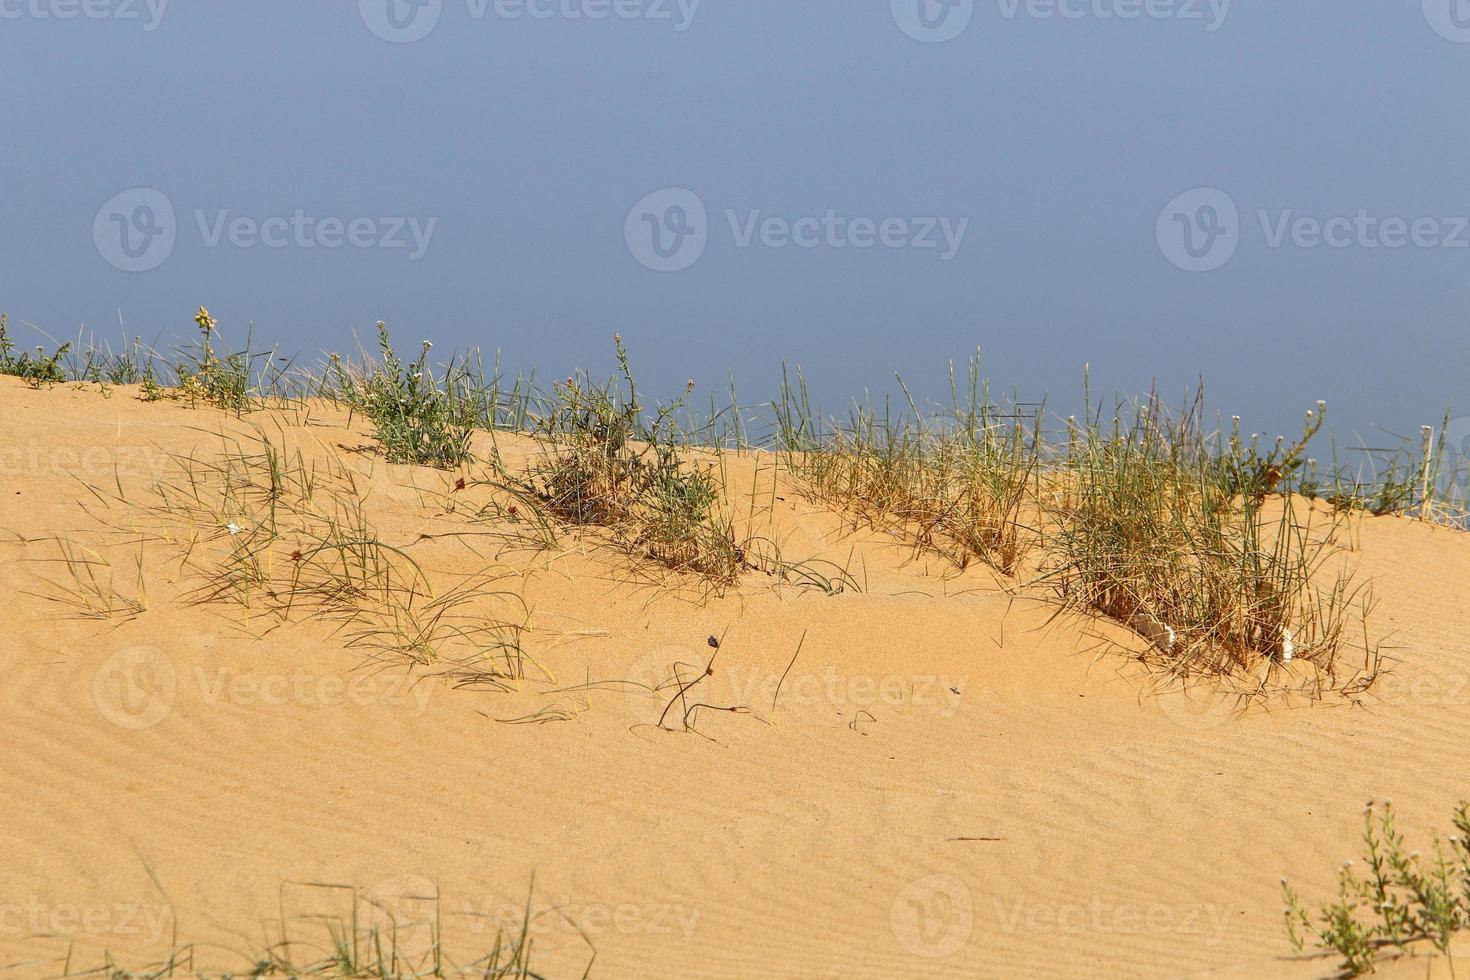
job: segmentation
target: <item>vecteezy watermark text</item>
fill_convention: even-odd
[[[723,209],[723,223],[735,248],[862,250],[881,249],[936,252],[939,261],[952,261],[960,251],[970,223],[970,217],[908,216],[879,217],[847,214],[830,207],[819,213],[794,216],[769,214],[758,208]],[[681,271],[694,265],[703,255],[714,232],[704,201],[692,190],[674,187],[656,191],[642,198],[628,213],[624,227],[625,244],[635,259],[647,268],[661,272]]]
[[[702,0],[463,0],[464,13],[472,22],[492,18],[505,21],[602,21],[606,20],[643,21],[671,24],[674,31],[682,33],[691,27]],[[362,21],[375,36],[392,43],[411,43],[424,39],[436,29],[445,14],[445,0],[359,0],[359,11]]]
[[[72,21],[80,19],[98,21],[139,22],[144,32],[154,32],[160,25],[170,0],[0,0],[0,20]]]
[[[1234,0],[994,0],[999,14],[1006,22],[1024,19],[1040,21],[1103,21],[1168,20],[1202,25],[1205,31],[1212,33],[1223,28]],[[976,11],[976,0],[889,0],[894,22],[913,39],[928,43],[942,43],[956,38],[970,26]]]
[[[1198,903],[1175,905],[1160,903],[1108,903],[1097,897],[1086,903],[1056,903],[1019,896],[1012,899],[992,898],[993,909],[1003,931],[1009,934],[1023,932],[1071,935],[1094,934],[1120,934],[1124,935],[1161,934],[1203,937],[1206,945],[1215,946],[1222,940],[1234,913],[1232,907]]]
[[[418,261],[426,254],[438,225],[439,217],[391,216],[348,216],[317,215],[299,207],[286,214],[261,216],[239,215],[230,209],[192,210],[193,224],[203,248],[271,249],[378,249],[405,252],[408,261]],[[98,253],[110,264],[123,271],[142,272],[158,268],[173,254],[181,230],[172,200],[158,189],[141,187],[119,193],[103,205],[94,217],[93,236]]]
[[[0,935],[24,935],[73,937],[78,935],[143,937],[147,944],[154,945],[162,939],[173,912],[171,906],[133,903],[94,903],[49,902],[33,895],[22,902],[0,902]]]
[[[1245,221],[1235,200],[1220,188],[1202,187],[1178,195],[1163,208],[1156,221],[1156,238],[1161,252],[1175,267],[1194,272],[1211,272],[1227,265],[1247,240],[1253,224],[1258,226],[1260,243],[1272,250],[1358,249],[1395,251],[1409,248],[1423,250],[1470,250],[1470,215],[1391,215],[1364,208],[1332,214],[1303,214],[1292,208],[1255,209],[1253,222]]]
[[[241,673],[222,667],[207,669],[197,666],[190,672],[177,672],[172,658],[158,647],[136,646],[117,651],[102,662],[92,676],[93,699],[100,713],[120,728],[137,731],[151,729],[167,719],[182,696],[197,700],[209,708],[296,705],[311,708],[336,708],[348,705],[407,709],[418,715],[425,713],[434,687],[405,675],[360,673],[344,674],[309,672],[299,667],[289,671]]]

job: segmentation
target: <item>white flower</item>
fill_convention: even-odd
[[[240,534],[242,530],[240,526],[232,522],[226,525],[226,530],[232,535],[236,535]]]

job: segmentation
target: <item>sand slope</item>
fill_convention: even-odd
[[[562,909],[537,921],[538,962],[554,974],[580,976],[589,954],[568,918],[591,938],[597,977],[1319,976],[1332,961],[1295,959],[1281,931],[1278,879],[1287,874],[1309,899],[1327,896],[1340,861],[1354,856],[1364,801],[1391,797],[1412,836],[1445,826],[1452,803],[1467,793],[1462,756],[1470,721],[1470,536],[1393,519],[1364,520],[1349,556],[1376,580],[1375,635],[1392,635],[1398,670],[1360,703],[1282,704],[1238,718],[1201,695],[1159,694],[1124,656],[1098,648],[1101,638],[1134,642],[1108,624],[1055,620],[1044,603],[1007,597],[983,569],[957,575],[874,532],[843,534],[840,520],[783,488],[766,517],[787,558],[823,557],[848,568],[867,588],[834,596],[753,577],[722,598],[641,569],[592,540],[547,555],[519,545],[509,524],[466,544],[467,521],[441,506],[453,475],[388,465],[336,447],[369,445],[370,434],[323,407],[231,419],[217,412],[71,386],[39,392],[0,378],[0,411],[8,421],[0,464],[0,584],[9,600],[0,652],[0,975],[44,976],[99,963],[102,949],[147,961],[178,941],[219,944],[198,956],[228,968],[282,918],[350,908],[351,896],[282,882],[348,882],[402,916],[404,947],[425,941],[422,894],[438,895],[448,944],[469,960],[493,941],[492,919],[523,902],[534,874],[537,902]],[[121,592],[133,593],[139,545],[97,526],[89,482],[142,498],[174,452],[206,456],[254,426],[355,468],[378,528],[440,574],[492,563],[527,604],[525,649],[545,670],[510,693],[451,687],[426,670],[371,663],[321,624],[247,621],[236,607],[187,603],[188,574],[162,544],[142,548],[147,609],[134,617],[88,618],[59,598],[58,535],[110,560]],[[708,659],[710,634],[726,637],[707,699],[750,707],[750,715],[704,712],[696,736],[653,729],[662,705],[628,683]],[[765,462],[748,456],[730,463],[732,486],[757,483]],[[776,707],[770,695],[801,642]],[[563,720],[516,724],[539,711]]]

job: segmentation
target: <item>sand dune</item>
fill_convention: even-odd
[[[470,524],[450,473],[389,465],[355,449],[373,440],[327,406],[231,416],[172,403],[142,404],[129,389],[66,386],[40,391],[0,378],[0,410],[7,419],[0,504],[0,580],[10,601],[0,651],[4,862],[0,862],[0,975],[48,976],[97,966],[108,949],[122,963],[156,962],[174,943],[196,943],[197,966],[246,970],[239,953],[278,934],[284,914],[304,945],[319,938],[304,915],[350,915],[353,895],[283,882],[356,884],[360,915],[398,921],[403,948],[427,944],[429,908],[442,910],[445,945],[475,958],[535,890],[537,967],[548,974],[603,977],[1322,976],[1334,961],[1295,955],[1283,935],[1278,881],[1284,874],[1313,898],[1330,894],[1339,862],[1355,855],[1363,803],[1391,797],[1407,829],[1438,827],[1464,789],[1461,759],[1470,721],[1470,536],[1394,518],[1365,518],[1343,557],[1372,578],[1379,605],[1370,626],[1400,663],[1361,698],[1276,700],[1241,714],[1205,690],[1165,691],[1123,652],[1145,642],[1108,622],[1060,616],[1036,595],[1010,595],[988,569],[957,572],[781,488],[764,519],[787,560],[832,562],[864,586],[834,595],[752,574],[724,595],[638,565],[593,537],[538,553],[515,523]],[[108,528],[98,486],[141,503],[177,454],[205,457],[259,429],[324,465],[333,457],[357,478],[376,528],[442,581],[488,569],[524,603],[522,647],[537,666],[512,691],[491,690],[437,666],[385,662],[320,622],[283,623],[229,604],[192,602],[187,547]],[[708,637],[724,638],[701,697],[714,707],[696,714],[697,734],[654,727],[669,699],[648,695],[680,662],[696,673],[713,653]],[[57,538],[109,565],[116,593],[147,608],[101,615],[78,604]],[[770,462],[750,453],[728,460],[730,487],[760,486]],[[1425,962],[1386,968],[1424,975]],[[526,445],[500,436],[509,458]]]

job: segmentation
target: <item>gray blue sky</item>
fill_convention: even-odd
[[[1437,421],[1451,400],[1470,417],[1470,128],[1470,1],[1235,0],[370,0],[225,2],[140,0],[0,0],[0,309],[63,338],[84,327],[104,335],[190,336],[192,310],[205,303],[237,337],[251,320],[258,340],[302,353],[343,346],[384,318],[403,342],[502,349],[507,364],[552,376],[611,367],[611,333],[622,332],[650,389],[677,393],[688,376],[719,389],[733,370],[744,401],[772,397],[782,361],[801,365],[826,408],[903,373],[921,395],[943,396],[946,363],[979,347],[998,386],[1071,410],[1090,361],[1096,390],[1181,392],[1203,374],[1214,406],[1264,430],[1291,429],[1318,397],[1328,400],[1340,438]]]

